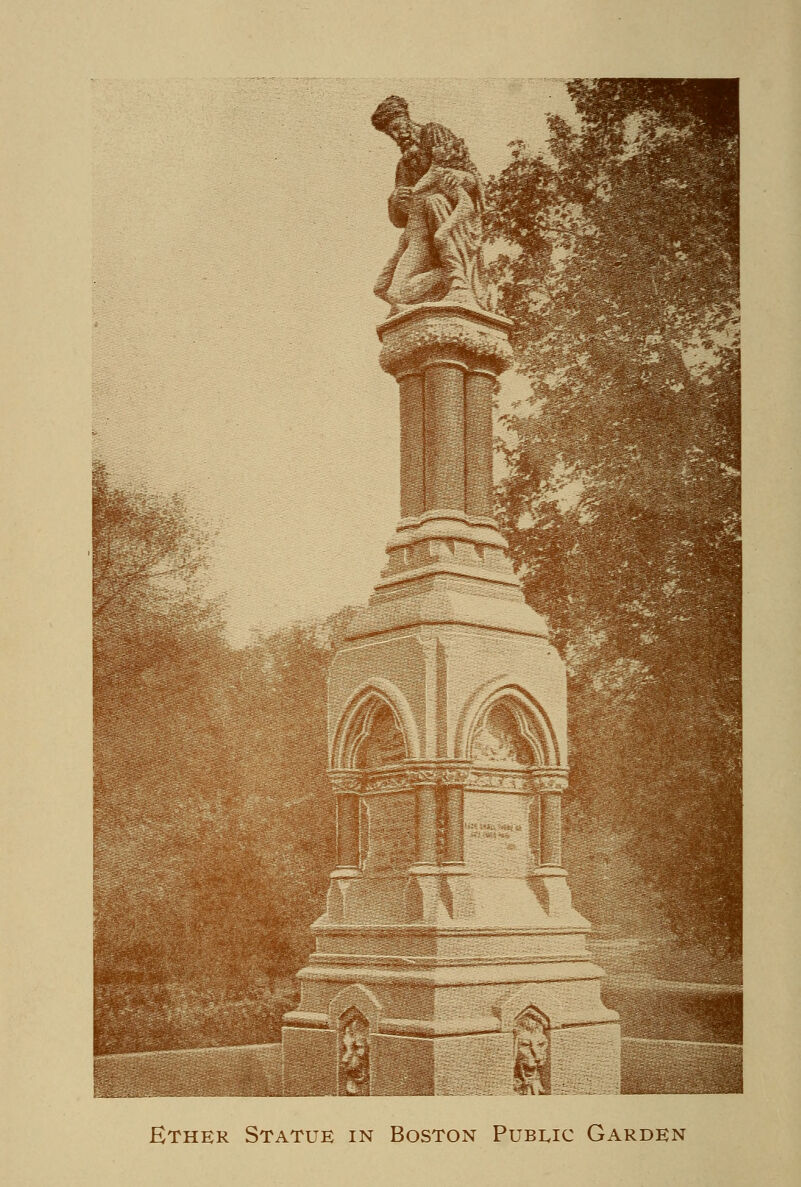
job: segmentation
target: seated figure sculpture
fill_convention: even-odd
[[[490,309],[490,296],[486,279],[482,247],[484,195],[482,182],[463,140],[439,123],[417,125],[410,120],[407,102],[399,96],[390,96],[379,105],[371,118],[374,126],[395,140],[402,153],[396,169],[395,186],[387,204],[391,223],[402,230],[398,246],[376,282],[374,292],[396,311],[423,302],[446,300]]]

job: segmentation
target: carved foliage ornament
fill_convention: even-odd
[[[422,786],[463,786],[468,776],[468,770],[466,765],[447,764],[405,765],[390,770],[372,773],[368,776],[365,788],[368,792],[382,792],[405,791]]]
[[[542,1095],[547,1093],[543,1078],[545,1068],[549,1053],[549,1040],[545,1022],[532,1007],[522,1012],[515,1021],[514,1030],[514,1092],[520,1095]]]
[[[465,785],[468,790],[489,790],[524,793],[531,793],[534,789],[535,773],[527,771],[521,771],[513,772],[494,769],[478,768],[470,773]]]
[[[512,349],[504,332],[455,317],[435,316],[411,325],[403,325],[385,333],[379,363],[384,370],[392,374],[438,361],[443,352],[453,354],[458,359],[463,356],[466,365],[477,367],[481,362],[497,374],[505,370],[513,363]]]
[[[338,794],[350,794],[409,791],[419,786],[460,786],[467,789],[517,792],[560,793],[566,791],[568,784],[567,773],[532,769],[515,771],[500,769],[492,761],[484,765],[478,759],[475,766],[447,764],[408,765],[404,763],[385,770],[366,772],[330,771],[329,775],[334,792]]]
[[[351,772],[333,771],[335,772],[329,772],[329,776],[333,790],[337,794],[357,794],[362,791],[364,782],[364,777],[361,773]]]
[[[538,775],[535,771],[532,774],[534,788],[538,793],[543,794],[552,793],[550,794],[561,793],[567,790],[568,783],[567,776],[560,774],[550,774]]]

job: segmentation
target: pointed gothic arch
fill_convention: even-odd
[[[456,757],[471,758],[480,763],[529,767],[561,766],[563,762],[555,732],[543,708],[522,686],[501,678],[481,687],[467,703],[461,717],[456,736]]]
[[[334,769],[367,770],[395,764],[408,759],[420,758],[419,740],[413,716],[407,702],[398,689],[388,681],[374,680],[361,688],[352,696],[341,716],[335,732],[331,752],[331,764]]]

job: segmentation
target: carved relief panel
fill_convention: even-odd
[[[356,1009],[350,1009],[341,1017],[339,1027],[339,1095],[350,1096],[370,1096],[370,1036],[368,1020]]]
[[[528,1007],[517,1016],[513,1027],[514,1045],[514,1092],[520,1095],[547,1095],[549,1091],[547,1070],[550,1045],[547,1020],[532,1007]]]
[[[513,700],[502,700],[492,703],[482,716],[473,732],[470,757],[479,764],[528,767],[542,764],[542,757],[530,724]]]

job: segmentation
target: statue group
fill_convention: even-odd
[[[390,96],[381,102],[371,117],[374,127],[391,137],[402,151],[388,205],[389,219],[402,232],[396,249],[382,271],[373,291],[395,311],[424,302],[450,301],[489,309],[491,305],[482,249],[484,198],[483,183],[463,140],[437,122],[420,125],[411,121],[407,102],[399,96]]]

